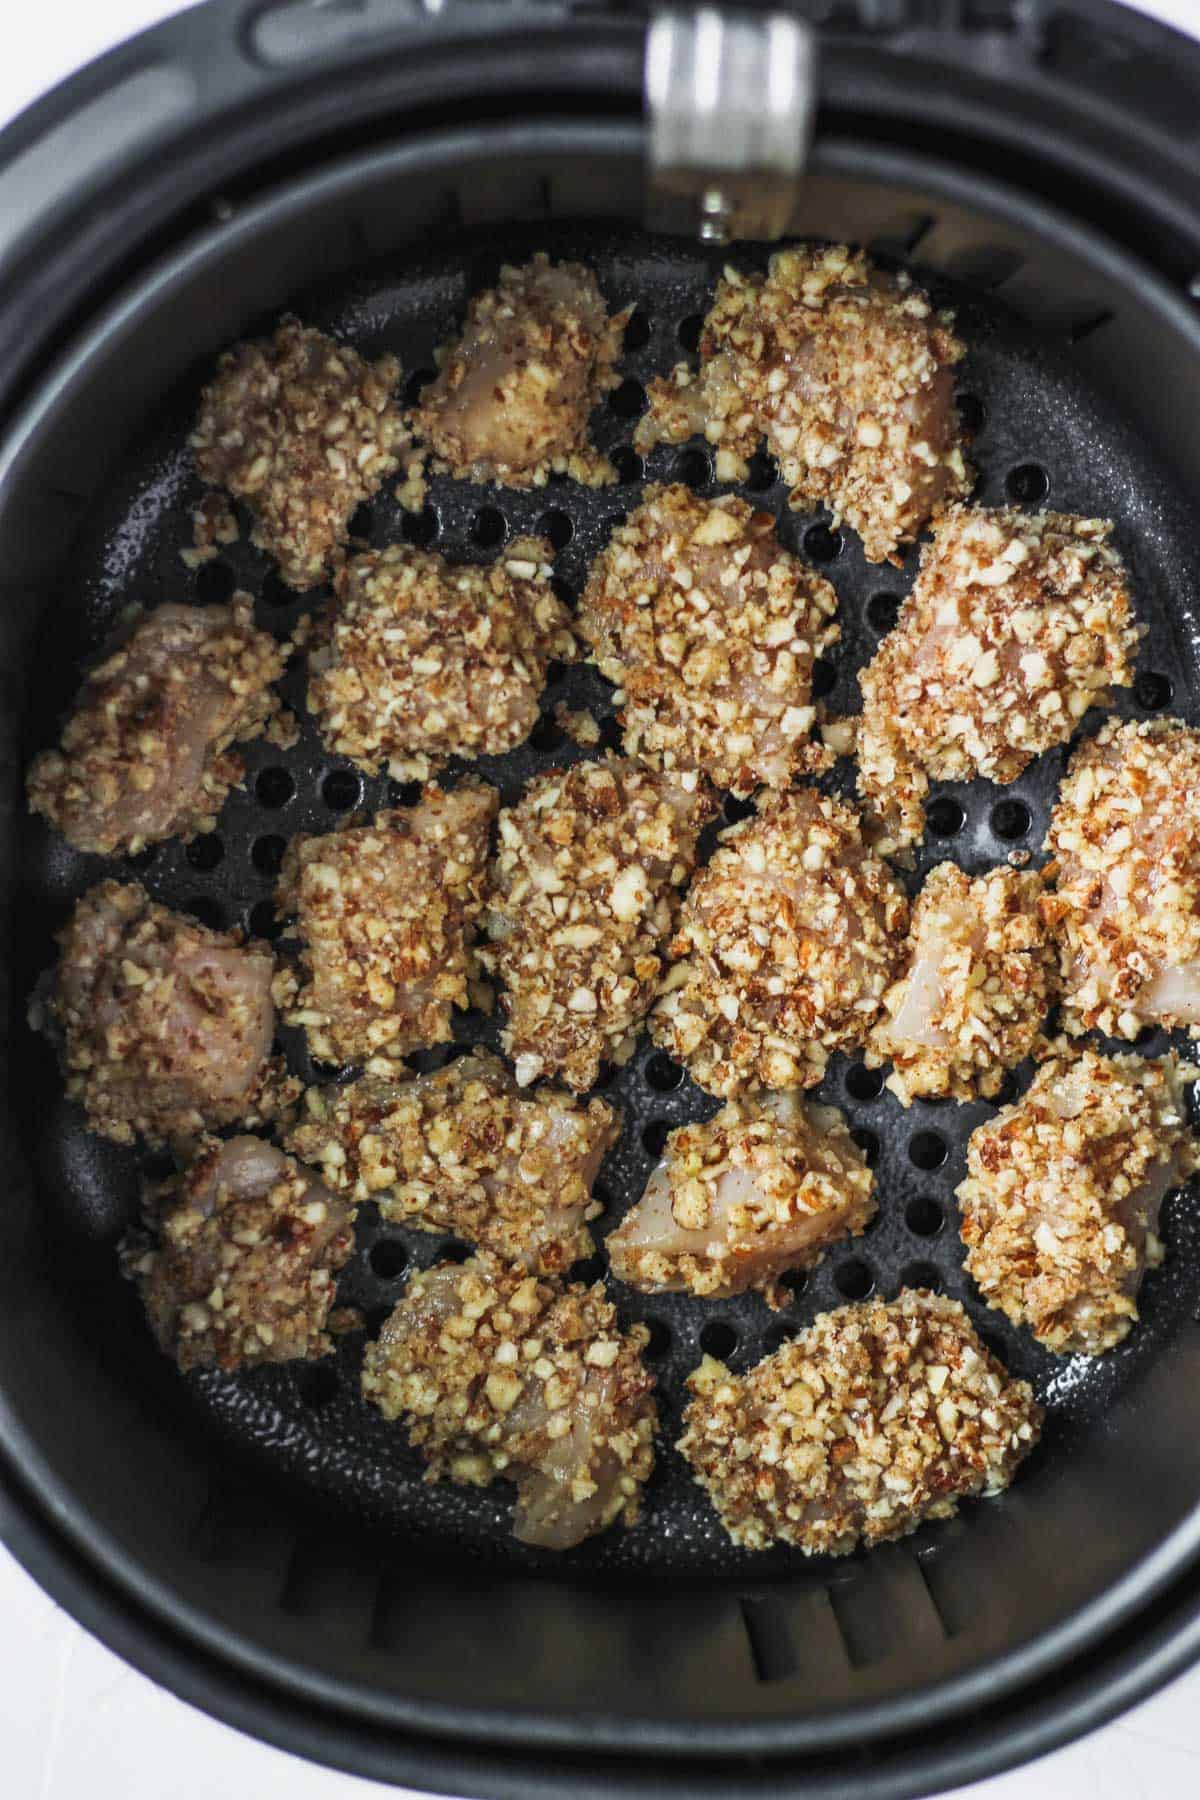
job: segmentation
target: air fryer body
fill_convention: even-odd
[[[670,366],[726,255],[762,260],[763,245],[721,252],[645,233],[644,20],[632,14],[452,7],[436,18],[215,0],[96,65],[0,137],[0,545],[9,1189],[0,1221],[0,1519],[15,1550],[57,1598],[137,1665],[234,1724],[356,1772],[466,1794],[912,1793],[967,1779],[1045,1748],[1125,1705],[1200,1652],[1200,1227],[1185,1196],[1168,1213],[1169,1260],[1128,1350],[1057,1391],[1046,1443],[1008,1494],[878,1552],[834,1562],[734,1554],[681,1470],[668,1470],[640,1532],[551,1560],[508,1543],[505,1498],[432,1489],[354,1405],[352,1349],[340,1349],[331,1382],[295,1371],[186,1385],[152,1347],[113,1248],[135,1202],[135,1159],[84,1134],[23,1017],[66,906],[101,869],[22,821],[21,770],[71,696],[80,664],[128,601],[187,596],[185,421],[213,353],[287,308],[420,368],[500,257],[543,246],[593,261],[612,299],[635,300],[649,328],[621,365],[627,391]],[[1149,632],[1142,659],[1186,717],[1200,719],[1200,577],[1192,550],[1200,484],[1200,171],[1187,153],[1200,121],[1200,54],[1169,33],[1102,4],[1029,9],[965,4],[953,29],[914,5],[821,8],[818,128],[789,235],[854,241],[913,266],[971,320],[985,500],[1001,501],[1014,468],[1045,469],[1055,505],[1117,516]],[[861,1254],[884,1290],[917,1263],[964,1296],[951,1199],[967,1132],[989,1109],[855,1110],[833,1094],[878,1144],[885,1221]],[[254,872],[257,838],[333,823],[323,784],[338,763],[306,740],[289,758],[259,745],[222,821],[222,866],[204,870],[176,844],[142,876],[154,893],[244,923],[270,889]],[[436,483],[430,501],[449,554],[478,554],[484,507],[513,533],[557,510],[570,524],[559,572],[573,588],[637,485],[495,496]],[[732,1318],[744,1367],[770,1345],[765,1308],[695,1307],[663,1304],[667,1438],[706,1323]],[[617,1084],[636,1145],[610,1172],[617,1190],[640,1186],[639,1131],[686,1116],[687,1096],[655,1090],[644,1046]],[[849,707],[873,596],[891,581],[848,548],[836,572],[847,638],[834,692]],[[401,1290],[372,1249],[385,1234],[416,1265],[437,1246],[365,1219],[349,1297],[376,1311]],[[954,792],[968,821],[954,855],[980,867],[1009,850],[978,784]],[[269,585],[264,558],[241,544],[222,563],[279,630],[302,610]],[[1036,845],[1062,763],[1050,762],[1019,787]],[[799,1301],[798,1323],[841,1298],[833,1262]],[[915,1198],[933,1198],[947,1229],[918,1242],[904,1220]],[[503,790],[564,750],[550,740],[497,772]],[[256,777],[280,765],[292,786],[271,822]],[[631,420],[617,405],[596,426],[605,448],[627,446]],[[554,697],[600,704],[595,676],[577,670]],[[400,510],[382,502],[372,524],[381,541],[405,528]],[[920,1166],[917,1133],[942,1139],[944,1161]],[[1162,687],[1129,697],[1129,713],[1164,703]],[[367,807],[388,799],[383,780],[360,790]],[[1005,1359],[1028,1353],[1001,1328]]]

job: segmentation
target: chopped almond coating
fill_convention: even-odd
[[[652,1378],[640,1359],[649,1334],[641,1324],[623,1333],[601,1284],[567,1286],[539,1279],[486,1253],[462,1265],[441,1264],[414,1279],[364,1360],[363,1393],[390,1419],[405,1417],[411,1440],[429,1462],[428,1480],[446,1476],[460,1485],[487,1486],[499,1475],[517,1485],[513,1533],[519,1541],[548,1549],[568,1549],[619,1519],[631,1526],[639,1514],[640,1488],[653,1468],[652,1440],[657,1421]]]
[[[77,849],[102,855],[136,854],[149,843],[211,830],[231,787],[243,780],[243,763],[228,746],[262,735],[281,707],[269,685],[283,673],[288,653],[270,634],[254,629],[252,597],[237,593],[226,606],[194,607],[168,603],[138,618],[86,679],[62,734],[61,749],[40,752],[30,768],[27,784],[30,809],[45,816]]]
[[[931,779],[963,782],[981,775],[1000,783],[1011,783],[1040,753],[1069,740],[1088,708],[1109,703],[1113,685],[1130,685],[1140,632],[1132,618],[1128,579],[1119,553],[1109,544],[1112,523],[1056,513],[1026,514],[1014,509],[955,508],[935,529],[932,543],[924,547],[915,588],[861,679],[863,710],[859,747],[859,792],[885,834],[882,850],[918,841],[924,832],[923,803]]]
[[[907,1535],[924,1521],[952,1517],[962,1497],[995,1494],[1006,1488],[1040,1434],[1042,1413],[1027,1382],[1014,1380],[982,1344],[959,1302],[921,1291],[905,1291],[894,1301],[859,1302],[820,1315],[808,1329],[739,1378],[708,1356],[687,1382],[694,1397],[684,1413],[685,1431],[677,1446],[708,1493],[733,1543],[754,1551],[782,1541],[809,1555],[839,1555]]]
[[[832,760],[811,734],[816,716],[811,690],[812,663],[840,634],[833,620],[838,598],[831,585],[779,545],[773,517],[732,496],[707,501],[678,485],[647,488],[643,503],[616,532],[590,572],[579,621],[603,674],[624,690],[624,746],[630,754],[643,753],[667,768],[700,768],[720,787],[746,793],[761,783],[783,787],[797,774],[818,771]]]
[[[728,1103],[710,1122],[683,1126],[669,1135],[664,1157],[650,1176],[644,1195],[606,1241],[614,1274],[642,1291],[688,1291],[702,1297],[725,1298],[756,1287],[774,1307],[784,1302],[778,1279],[788,1270],[815,1267],[831,1242],[863,1231],[876,1211],[873,1176],[839,1113],[790,1093]]]
[[[951,862],[932,869],[913,907],[905,971],[884,996],[884,1011],[868,1039],[866,1058],[869,1067],[892,1061],[893,1073],[886,1084],[906,1106],[922,1095],[948,1095],[963,1100],[997,1093],[1007,1071],[1033,1052],[1054,993],[1054,949],[1038,911],[1043,889],[1039,874],[998,867],[972,880]]]
[[[1200,1036],[1200,811],[1200,733],[1171,718],[1143,723],[1109,721],[1074,753],[1050,822],[1046,845],[1054,859],[1044,872],[1057,891],[1043,901],[1045,915],[1058,940],[1065,995],[1063,1022],[1069,1032],[1098,1031],[1132,1039],[1147,1023],[1187,1027]]]
[[[708,1091],[726,1098],[748,1091],[811,1087],[821,1080],[830,1053],[862,1044],[894,977],[907,924],[907,901],[894,873],[866,847],[854,808],[808,788],[767,796],[757,814],[723,833],[721,845],[688,891],[670,953],[675,960],[650,1023],[654,1040],[686,1065],[694,1080]]]
[[[224,1141],[203,1138],[187,1171],[148,1192],[149,1247],[137,1233],[122,1249],[126,1269],[138,1282],[150,1325],[161,1347],[185,1371],[216,1366],[223,1369],[320,1357],[332,1349],[325,1328],[335,1294],[335,1278],[354,1245],[348,1205],[332,1195],[312,1172],[261,1139],[246,1136]]]
[[[109,880],[95,885],[78,902],[71,920],[59,934],[60,958],[51,986],[31,1003],[30,1024],[57,1041],[69,1098],[84,1106],[91,1129],[117,1142],[132,1143],[137,1133],[153,1144],[236,1123],[258,1123],[299,1092],[284,1079],[282,1061],[270,1057],[275,1022],[270,990],[275,961],[262,944],[243,946],[239,933],[219,933],[151,901],[142,887]]]
[[[310,654],[309,707],[329,748],[373,770],[386,767],[396,779],[426,778],[454,755],[502,754],[524,741],[537,721],[539,698],[551,659],[570,660],[578,650],[567,609],[550,588],[552,547],[538,539],[522,539],[492,566],[450,565],[439,554],[397,544],[353,558],[334,581],[338,601],[324,642]]]
[[[304,1025],[313,1055],[342,1065],[378,1057],[393,1059],[451,1038],[452,1006],[468,1007],[469,935],[482,909],[489,827],[499,801],[495,791],[479,781],[465,781],[451,792],[430,787],[418,807],[381,812],[371,824],[321,836],[297,836],[289,844],[276,897],[280,912],[297,914],[304,982],[284,970],[276,980],[274,995],[289,1024]]]
[[[595,1083],[602,1058],[626,1061],[658,987],[663,965],[662,951],[678,916],[678,891],[694,867],[698,834],[715,813],[715,799],[693,771],[673,778],[618,758],[549,773],[530,783],[518,805],[500,813],[500,839],[485,927],[493,943],[479,952],[485,967],[505,981],[508,1022],[502,1044],[515,1059],[517,1080],[524,1087],[543,1074],[558,1075],[579,1092]]]
[[[961,426],[954,402],[952,369],[964,354],[949,312],[938,312],[906,273],[887,274],[873,267],[863,253],[836,246],[783,251],[772,257],[766,278],[726,268],[701,334],[699,372],[680,363],[669,380],[650,383],[651,408],[636,430],[635,445],[642,450],[702,433],[717,448],[716,478],[737,482],[748,474],[748,460],[764,437],[791,491],[788,505],[802,511],[822,502],[860,534],[869,561],[899,560],[896,551],[971,489],[973,473],[963,458]]]
[[[1042,1065],[1026,1096],[974,1131],[968,1145],[969,1177],[958,1187],[966,1265],[986,1298],[1052,1352],[1098,1354],[1122,1341],[1138,1317],[1137,1296],[1143,1272],[1164,1260],[1156,1229],[1162,1198],[1200,1167],[1200,1154],[1187,1125],[1185,1088],[1200,1072],[1180,1065],[1177,1058],[1108,1057],[1089,1049],[1075,1056],[1065,1053]]]
[[[434,469],[465,479],[519,488],[542,487],[554,472],[595,487],[615,481],[613,465],[589,445],[587,427],[590,412],[619,381],[614,368],[628,313],[610,317],[593,272],[581,264],[553,264],[540,252],[527,265],[502,267],[498,285],[471,299],[463,335],[438,353],[439,370],[408,422],[432,453]]]
[[[328,1185],[358,1202],[375,1199],[383,1216],[426,1229],[447,1231],[539,1273],[560,1273],[596,1249],[586,1223],[602,1211],[590,1190],[603,1157],[620,1135],[620,1114],[597,1097],[585,1106],[547,1086],[523,1094],[501,1059],[482,1049],[436,1072],[398,1080],[370,1074],[344,1087],[313,1087],[306,1093],[304,1117],[283,1139],[287,1148],[322,1170]]]
[[[352,514],[399,468],[399,453],[408,443],[393,397],[401,372],[396,358],[387,355],[370,365],[353,349],[286,317],[271,339],[240,344],[220,357],[216,376],[204,391],[198,421],[190,440],[200,478],[246,504],[255,518],[251,542],[276,558],[283,580],[294,589],[307,589],[324,581],[338,561]]]

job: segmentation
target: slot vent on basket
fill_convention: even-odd
[[[1068,339],[1072,344],[1076,344],[1092,336],[1114,321],[1115,315],[1108,309],[1083,316],[1069,324],[1067,330]]]
[[[862,1669],[882,1660],[892,1647],[894,1629],[882,1600],[881,1585],[869,1579],[855,1577],[849,1580],[832,1582],[827,1589],[829,1604],[840,1635],[847,1659],[853,1669]]]
[[[789,1622],[779,1601],[771,1596],[756,1597],[743,1596],[740,1603],[742,1615],[756,1677],[760,1682],[767,1683],[784,1679],[797,1673],[799,1659]]]
[[[924,1558],[914,1552],[912,1559],[945,1638],[953,1638],[967,1626],[969,1609],[961,1590],[956,1593],[955,1586],[944,1561],[933,1555]]]

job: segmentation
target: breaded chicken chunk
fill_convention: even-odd
[[[861,679],[863,709],[859,747],[859,793],[883,834],[881,850],[912,843],[924,835],[923,803],[931,780],[964,781],[981,775],[1000,783],[1012,782],[1038,754],[1068,741],[1088,708],[1109,702],[1113,686],[1130,685],[1140,630],[1134,622],[1127,575],[1107,522],[1060,514],[963,507],[949,512],[923,551],[916,585]]]
[[[452,1008],[469,1006],[470,936],[482,909],[489,830],[499,801],[496,791],[471,779],[448,792],[431,786],[416,807],[382,812],[370,823],[322,836],[296,836],[288,846],[276,895],[280,912],[297,915],[302,978],[287,968],[275,980],[275,997],[288,1023],[304,1026],[312,1055],[335,1064],[356,1063],[375,1057],[397,1060],[412,1051],[450,1039]]]
[[[809,1328],[740,1378],[707,1356],[687,1383],[693,1395],[678,1448],[709,1495],[733,1543],[753,1551],[783,1542],[809,1555],[839,1555],[907,1535],[925,1521],[953,1516],[962,1497],[1002,1492],[1039,1437],[1042,1414],[1027,1383],[1012,1379],[981,1343],[960,1303],[922,1291],[905,1291],[893,1302],[873,1300],[822,1313]]]
[[[325,581],[339,559],[352,515],[398,469],[400,452],[408,443],[394,399],[401,368],[392,355],[369,364],[355,350],[287,316],[270,339],[243,343],[222,355],[214,379],[204,390],[198,420],[190,440],[201,479],[246,504],[253,516],[252,542],[276,558],[283,581],[303,590]]]
[[[1044,901],[1044,913],[1059,943],[1065,997],[1063,1023],[1070,1032],[1093,1030],[1132,1039],[1147,1023],[1200,1030],[1200,732],[1172,718],[1142,723],[1109,721],[1074,753],[1050,822],[1046,845],[1054,858],[1044,873],[1056,891]]]
[[[944,1095],[963,1100],[998,1093],[1007,1071],[1033,1053],[1056,988],[1054,948],[1038,911],[1043,885],[1038,873],[999,866],[973,879],[948,861],[932,869],[913,907],[904,971],[884,996],[884,1010],[867,1040],[867,1065],[894,1064],[887,1084],[906,1106],[919,1096]]]
[[[362,1392],[389,1419],[402,1418],[429,1465],[428,1479],[446,1476],[458,1484],[481,1487],[501,1476],[517,1486],[513,1531],[519,1541],[555,1551],[570,1548],[618,1520],[631,1525],[639,1513],[640,1489],[653,1467],[654,1381],[640,1359],[649,1334],[641,1324],[623,1333],[601,1285],[561,1287],[485,1254],[462,1265],[443,1263],[416,1277],[365,1357]]]
[[[150,1325],[161,1348],[185,1371],[216,1366],[225,1369],[321,1357],[332,1348],[325,1329],[334,1298],[337,1273],[349,1257],[353,1241],[348,1204],[331,1194],[313,1173],[262,1139],[241,1136],[226,1141],[204,1137],[186,1171],[147,1192],[147,1233],[134,1233],[122,1249],[125,1268],[137,1281]]]
[[[525,740],[537,721],[539,699],[551,659],[570,660],[578,650],[567,609],[551,589],[550,546],[538,539],[521,539],[491,566],[449,565],[439,554],[399,544],[353,558],[335,580],[337,604],[309,658],[308,702],[326,746],[375,772],[385,767],[395,779],[427,778],[455,755],[503,754]]]
[[[773,1306],[785,1299],[778,1280],[786,1271],[815,1267],[831,1243],[864,1230],[876,1211],[873,1176],[839,1112],[804,1100],[795,1092],[730,1102],[709,1122],[682,1126],[669,1135],[663,1158],[651,1174],[645,1192],[606,1243],[615,1275],[643,1292],[687,1291],[705,1298],[722,1298],[759,1288]]]
[[[1074,1054],[1065,1052],[1042,1066],[1025,1097],[973,1132],[968,1147],[968,1177],[958,1189],[967,1267],[987,1300],[1053,1352],[1099,1354],[1123,1340],[1138,1317],[1137,1297],[1143,1273],[1164,1259],[1157,1228],[1162,1199],[1200,1167],[1200,1153],[1188,1126],[1186,1088],[1198,1074],[1174,1058],[1108,1057],[1090,1049]]]
[[[602,1210],[590,1194],[601,1160],[620,1134],[620,1114],[598,1097],[585,1105],[549,1087],[522,1091],[500,1058],[481,1048],[433,1073],[404,1078],[369,1075],[346,1086],[309,1088],[300,1120],[283,1138],[286,1147],[319,1169],[332,1189],[357,1201],[374,1200],[384,1218],[454,1235],[541,1274],[561,1273],[596,1249],[586,1223]]]
[[[669,768],[700,768],[719,787],[747,793],[759,784],[785,787],[794,776],[822,769],[831,759],[813,735],[812,669],[814,660],[838,638],[835,590],[779,544],[773,517],[732,496],[703,501],[682,485],[648,488],[642,503],[618,529],[590,571],[579,621],[603,674],[623,691],[624,746]]]
[[[236,1123],[255,1123],[273,1115],[298,1090],[286,1081],[281,1060],[271,1058],[275,1016],[270,991],[275,961],[263,944],[244,945],[238,932],[217,932],[151,901],[142,887],[109,880],[83,894],[59,938],[60,958],[52,979],[31,1003],[30,1023],[57,1043],[69,1098],[84,1106],[91,1129],[117,1142],[130,1143],[139,1134],[152,1144]]]
[[[552,473],[564,473],[586,485],[601,486],[616,479],[611,463],[592,448],[588,439],[588,414],[619,381],[614,369],[628,313],[610,316],[592,271],[576,263],[554,264],[541,252],[523,266],[503,266],[497,286],[477,295],[470,301],[463,335],[438,353],[439,371],[410,417],[411,429],[432,455],[434,468],[463,479],[517,488],[542,487]]]
[[[726,268],[702,331],[698,373],[681,363],[669,379],[650,384],[651,411],[640,421],[634,443],[642,450],[702,433],[715,448],[718,480],[743,481],[750,458],[764,438],[790,488],[789,505],[800,511],[821,503],[860,533],[869,561],[899,560],[897,551],[971,488],[973,475],[963,456],[962,430],[954,401],[954,366],[964,354],[949,312],[938,311],[906,273],[888,274],[874,267],[863,253],[837,246],[783,250],[772,257],[766,277]]]
[[[288,653],[271,634],[254,629],[252,597],[237,593],[226,606],[195,607],[167,603],[127,624],[101,662],[86,677],[58,749],[40,752],[30,767],[27,786],[30,809],[45,816],[77,850],[103,855],[137,854],[149,843],[211,830],[231,787],[243,780],[243,764],[229,746],[261,736],[280,709],[269,685],[283,673]]]
[[[665,947],[678,913],[678,891],[694,868],[698,834],[715,813],[715,799],[693,771],[672,777],[621,759],[612,758],[548,773],[530,783],[518,805],[502,812],[486,924],[491,944],[480,952],[481,961],[506,984],[504,1048],[515,1058],[517,1080],[523,1087],[543,1075],[559,1076],[578,1092],[595,1083],[602,1058],[625,1061],[659,986]]]
[[[862,1044],[897,970],[908,919],[906,896],[892,870],[865,846],[855,809],[806,787],[764,798],[757,814],[723,833],[720,846],[686,895],[670,955],[674,960],[650,1023],[654,1041],[683,1063],[699,1086],[723,1097],[767,1089],[807,1088],[821,1081],[829,1054]]]

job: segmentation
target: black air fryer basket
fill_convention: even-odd
[[[396,351],[415,392],[471,293],[535,248],[591,263],[611,303],[636,303],[617,388],[593,423],[621,484],[595,493],[565,482],[526,495],[434,479],[424,514],[407,518],[386,490],[354,526],[378,545],[403,536],[480,560],[534,524],[559,546],[556,571],[569,593],[648,477],[717,492],[704,446],[632,452],[645,381],[689,349],[724,260],[761,264],[770,234],[858,241],[953,304],[970,353],[958,376],[983,498],[1112,516],[1149,632],[1122,714],[1200,713],[1200,49],[1101,0],[799,0],[782,25],[734,7],[715,25],[613,5],[210,0],[95,64],[0,135],[0,556],[8,1101],[0,1285],[0,1527],[53,1596],[131,1661],[215,1714],[307,1756],[414,1786],[470,1795],[907,1795],[966,1780],[1049,1748],[1145,1694],[1200,1654],[1200,1220],[1193,1195],[1167,1205],[1167,1264],[1146,1282],[1141,1326],[1095,1366],[1047,1357],[980,1304],[962,1271],[954,1198],[968,1135],[990,1106],[897,1105],[855,1060],[834,1059],[823,1090],[877,1155],[881,1222],[821,1266],[778,1316],[759,1301],[648,1300],[613,1285],[621,1316],[650,1320],[665,1428],[642,1522],[556,1559],[513,1545],[505,1494],[426,1486],[403,1436],[358,1399],[359,1333],[325,1363],[182,1379],[154,1349],[113,1248],[135,1205],[139,1159],[87,1135],[23,1009],[71,902],[106,869],[24,819],[19,778],[75,691],[80,666],[127,603],[255,594],[260,623],[284,634],[321,595],[294,596],[245,539],[193,574],[179,561],[198,487],[182,444],[214,352],[290,309],[372,354]],[[829,1561],[735,1552],[673,1451],[683,1376],[711,1348],[741,1369],[842,1298],[929,1284],[963,1299],[988,1340],[1048,1404],[1046,1439],[1007,1494],[869,1555]],[[135,871],[154,896],[214,922],[266,933],[281,840],[405,798],[327,755],[309,726],[292,752],[257,743],[214,836],[144,854]],[[856,539],[788,509],[771,467],[757,464],[745,489],[837,586],[844,635],[822,677],[835,711],[857,706],[857,679],[915,571],[867,566]],[[1064,758],[1052,754],[1002,793],[982,782],[935,792],[917,876],[948,855],[973,871],[1040,843]],[[612,1222],[637,1196],[667,1127],[705,1112],[704,1098],[644,1045],[610,1085],[628,1126],[602,1174]],[[366,1210],[341,1290],[372,1327],[444,1243],[383,1224]],[[606,684],[582,667],[552,681],[530,744],[483,767],[509,799],[533,771],[581,754],[554,727],[557,700],[609,713]],[[722,45],[707,111],[694,59],[716,29]],[[494,1022],[467,1014],[459,1038],[494,1042]],[[334,1079],[288,1042],[297,1073]],[[784,54],[790,89],[759,78]]]

